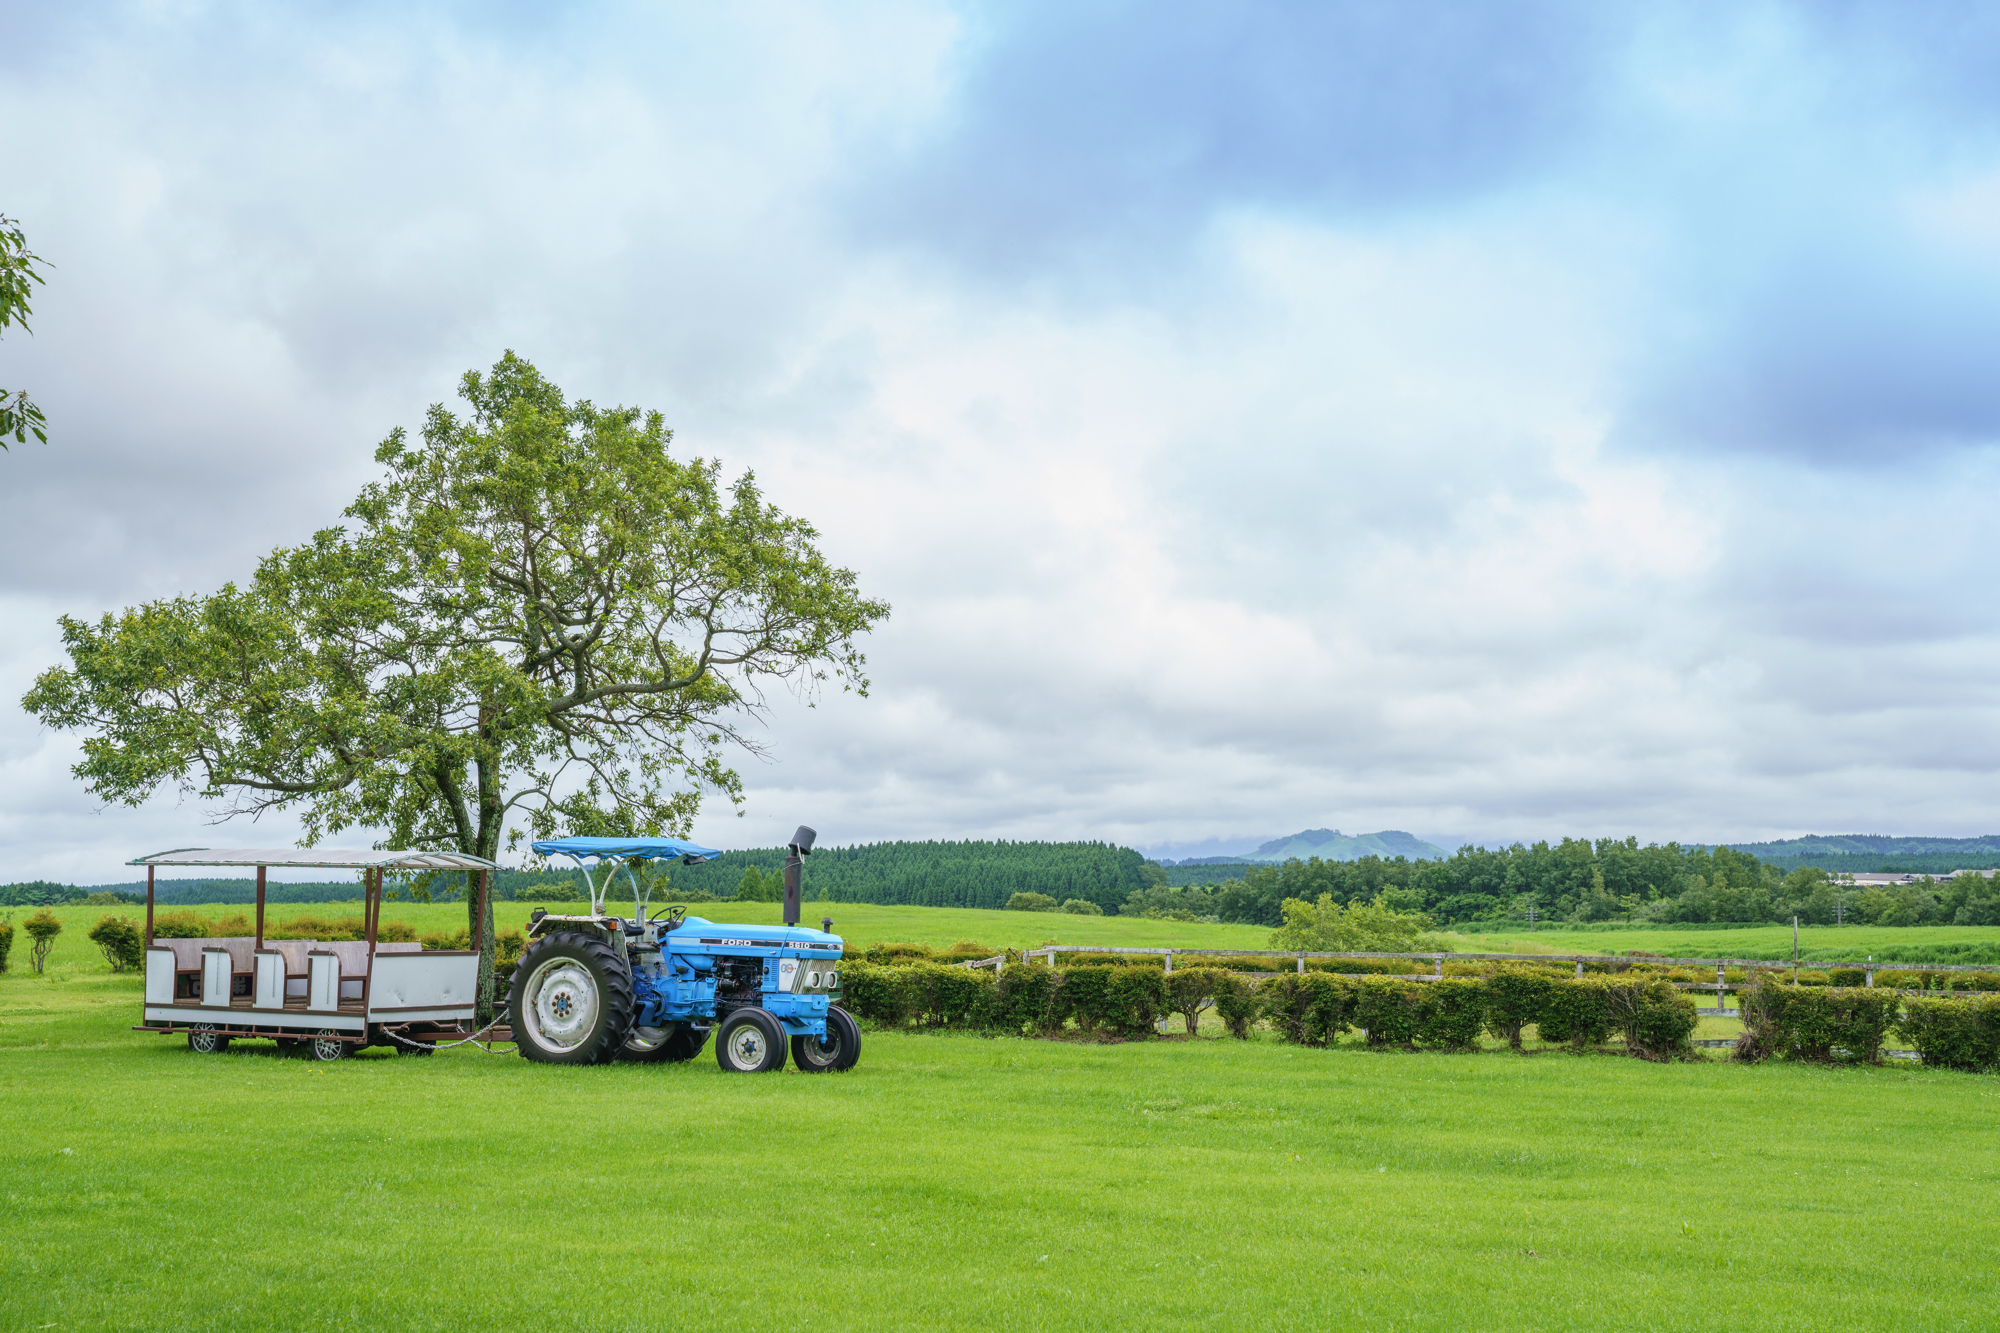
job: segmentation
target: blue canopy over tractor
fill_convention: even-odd
[[[534,852],[542,856],[565,855],[581,863],[584,859],[679,859],[689,864],[715,859],[723,853],[681,839],[659,838],[569,837],[535,842],[531,845]]]

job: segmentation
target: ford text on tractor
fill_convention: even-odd
[[[537,911],[529,924],[530,945],[515,969],[509,994],[509,1022],[520,1055],[542,1063],[593,1064],[614,1061],[685,1061],[696,1056],[714,1033],[717,1061],[725,1072],[779,1071],[789,1055],[802,1072],[846,1071],[858,1060],[861,1039],[854,1019],[838,1005],[842,940],[831,932],[798,926],[802,863],[817,835],[802,825],[794,835],[784,867],[784,926],[716,924],[671,906],[649,915],[650,891],[633,872],[634,862],[673,859],[692,864],[721,854],[678,839],[577,837],[534,842],[538,855],[570,857],[582,869],[590,895],[589,914],[561,915]],[[634,915],[626,919],[606,912],[605,893],[621,867],[633,886]]]

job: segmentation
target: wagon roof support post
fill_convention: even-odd
[[[146,934],[146,947],[151,948],[154,942],[154,915],[156,866],[148,865],[147,870],[147,899]]]
[[[264,946],[267,875],[267,866],[259,865],[256,872],[255,905],[255,950],[261,951]]]
[[[377,869],[370,872],[364,886],[364,913],[366,924],[366,941],[369,954],[373,954],[377,940],[383,870]]]

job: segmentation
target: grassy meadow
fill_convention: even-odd
[[[1898,1066],[1870,1069],[1644,1063],[1607,1056],[1380,1054],[1208,1037],[1115,1044],[870,1031],[859,1067],[846,1076],[726,1077],[708,1055],[687,1065],[559,1069],[464,1049],[421,1060],[379,1052],[318,1066],[254,1041],[202,1058],[173,1040],[134,1032],[139,983],[94,961],[81,931],[102,909],[78,909],[47,976],[0,975],[0,1328],[317,1328],[321,1327],[643,1329],[685,1323],[865,1330],[964,1327],[1551,1329],[1940,1329],[1984,1327],[2000,1281],[1988,1259],[2000,1242],[2000,1080]],[[1243,928],[845,906],[836,921],[852,939],[1132,942]],[[463,909],[390,906],[423,929]]]

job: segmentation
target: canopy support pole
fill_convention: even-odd
[[[154,916],[156,867],[149,864],[147,879],[147,907],[145,939],[147,948],[152,948],[154,941]]]
[[[366,926],[366,940],[369,954],[373,954],[377,940],[382,878],[383,872],[378,869],[369,872],[365,893],[364,914]]]
[[[256,877],[256,893],[255,950],[262,951],[264,944],[266,905],[266,888],[267,866],[258,865]]]

